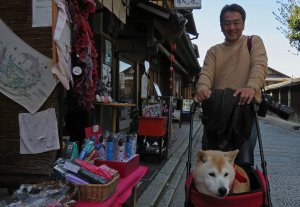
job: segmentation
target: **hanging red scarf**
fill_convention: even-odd
[[[80,106],[88,111],[92,108],[95,96],[96,86],[96,82],[98,78],[98,70],[97,59],[98,55],[96,50],[94,46],[93,35],[90,27],[88,22],[88,18],[90,14],[96,12],[96,5],[94,1],[90,0],[68,0],[73,25],[72,32],[72,53],[76,56],[76,60],[73,63],[73,67],[77,66],[81,67],[82,71],[82,75],[74,77],[74,90],[78,98],[78,103]]]

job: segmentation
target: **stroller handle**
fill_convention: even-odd
[[[195,102],[195,100],[191,105],[190,109],[190,113],[193,114],[195,113],[197,105],[199,107],[200,107],[200,103],[199,102]]]

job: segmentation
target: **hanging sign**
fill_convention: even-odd
[[[52,25],[52,1],[50,0],[32,0],[32,27],[47,27]]]
[[[191,116],[190,109],[193,102],[193,100],[185,99],[183,99],[182,102],[182,109],[180,115],[180,124],[183,123],[190,123]]]
[[[157,83],[153,82],[153,83],[157,96],[162,96],[160,89]]]
[[[187,99],[183,99],[182,106],[182,110],[185,114],[185,112],[190,112],[190,108],[193,102],[193,100]]]
[[[175,8],[180,9],[201,9],[201,0],[174,0],[174,4]]]

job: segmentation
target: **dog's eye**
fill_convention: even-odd
[[[224,177],[226,177],[230,174],[226,173],[225,172]]]
[[[215,177],[215,173],[211,172],[210,171],[209,176],[214,177]]]

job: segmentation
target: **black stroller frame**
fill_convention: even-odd
[[[258,117],[257,118],[258,105],[256,104],[252,104],[255,113],[254,118],[257,131],[257,135],[259,147],[260,156],[261,160],[261,164],[263,175],[265,179],[266,183],[266,194],[268,202],[268,207],[272,207],[272,205],[270,193],[270,188],[267,170],[267,164],[264,157],[264,153],[263,148],[262,141],[259,124]],[[192,146],[193,126],[193,120],[197,105],[198,107],[199,105],[199,103],[193,102],[190,109],[190,126],[189,133],[188,152],[188,159],[186,164],[187,170],[187,176],[185,177],[188,177],[191,171],[191,164]]]

